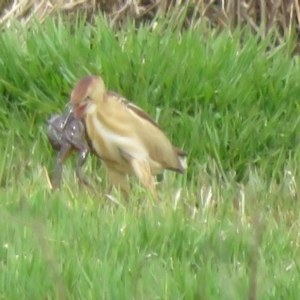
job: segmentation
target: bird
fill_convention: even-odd
[[[113,91],[107,90],[103,78],[96,75],[87,75],[77,81],[72,90],[69,103],[69,112],[74,114],[82,119],[85,125],[87,136],[96,154],[102,161],[106,171],[109,180],[108,193],[115,187],[120,190],[124,197],[128,198],[130,194],[130,190],[126,175],[137,177],[145,188],[149,190],[156,199],[159,199],[153,176],[161,174],[166,170],[170,170],[179,173],[184,173],[187,168],[186,160],[187,154],[182,150],[174,146],[158,124],[152,117],[138,106],[117,93]]]

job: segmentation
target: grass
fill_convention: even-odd
[[[113,32],[102,18],[97,18],[95,28],[79,19],[73,24],[59,22],[56,26],[50,18],[42,27],[35,23],[28,31],[17,24],[0,35],[0,108],[1,114],[0,209],[0,299],[298,299],[299,255],[299,176],[298,172],[299,156],[298,138],[299,118],[299,58],[291,57],[292,41],[288,40],[280,46],[274,45],[271,33],[263,41],[246,30],[231,33],[225,31],[218,35],[213,31],[202,27],[181,33],[171,26],[165,28],[159,21],[154,31],[150,24],[136,30],[131,23],[119,33]],[[126,203],[114,193],[119,205],[103,198],[100,193],[106,186],[105,172],[96,158],[90,158],[84,171],[90,181],[98,187],[99,195],[92,194],[77,183],[74,172],[74,157],[64,165],[64,181],[61,191],[50,191],[47,177],[53,166],[54,154],[45,138],[45,121],[51,113],[64,111],[72,87],[77,79],[89,72],[102,75],[108,87],[131,99],[157,118],[176,146],[182,147],[189,152],[189,172],[181,177],[168,172],[158,188],[162,199],[160,203],[154,203],[135,181],[131,202]]]

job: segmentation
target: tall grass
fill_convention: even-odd
[[[232,33],[225,31],[220,34],[200,28],[184,32],[177,31],[172,24],[167,28],[160,22],[136,29],[130,23],[123,31],[116,33],[108,27],[106,21],[99,17],[94,27],[79,18],[72,24],[47,20],[43,26],[36,24],[27,30],[18,25],[2,33],[0,37],[0,99],[1,123],[0,196],[1,200],[0,299],[254,299],[298,299],[299,244],[298,227],[299,215],[298,190],[299,176],[297,169],[299,158],[298,142],[299,114],[299,61],[297,57],[291,58],[292,41],[288,40],[280,46],[273,45],[271,33],[264,41],[245,30]],[[119,205],[102,197],[100,193],[106,186],[105,174],[96,158],[91,158],[86,166],[85,175],[98,187],[99,195],[92,194],[77,184],[74,173],[74,160],[68,161],[64,168],[64,184],[60,191],[51,191],[47,180],[48,172],[53,167],[54,155],[45,137],[45,121],[51,113],[64,111],[72,87],[77,79],[89,73],[102,75],[108,88],[117,91],[143,108],[156,118],[175,144],[189,152],[189,173],[181,177],[168,173],[158,188],[163,200],[159,203],[152,203],[135,181],[131,202],[126,203],[115,194]]]
[[[173,32],[172,27],[166,31],[159,25],[154,31],[148,26],[141,28],[135,33],[134,27],[116,34],[99,18],[96,28],[79,21],[73,30],[73,24],[60,24],[56,26],[53,21],[48,21],[45,27],[36,26],[29,31],[21,29],[17,32],[7,31],[1,35],[1,75],[0,89],[3,95],[4,108],[11,104],[13,111],[15,105],[24,111],[24,118],[31,123],[41,124],[51,112],[62,110],[67,102],[71,87],[78,78],[88,73],[102,74],[109,89],[118,91],[144,108],[154,115],[157,108],[161,108],[160,122],[167,132],[179,146],[184,145],[190,154],[191,162],[204,162],[209,158],[214,158],[222,171],[233,170],[243,173],[247,165],[264,167],[273,174],[280,171],[287,157],[297,155],[296,146],[298,142],[296,131],[299,122],[297,101],[299,92],[298,74],[299,66],[298,59],[290,59],[288,44],[278,47],[272,46],[272,35],[263,41],[247,32],[244,33],[244,43],[240,43],[240,31],[232,36],[226,31],[219,35],[207,34],[201,29],[182,33],[179,39],[179,32]],[[31,133],[34,137],[37,126],[30,126]],[[3,122],[9,127],[6,115]],[[172,118],[172,128],[168,125]]]

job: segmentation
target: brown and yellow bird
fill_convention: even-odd
[[[143,185],[150,190],[153,195],[157,198],[157,193],[152,175],[162,174],[165,169],[181,173],[185,171],[186,167],[185,163],[186,153],[179,149],[173,146],[167,137],[156,122],[145,112],[140,108],[118,94],[111,91],[107,91],[104,83],[101,77],[92,75],[83,78],[76,84],[71,94],[70,107],[69,111],[82,118],[85,124],[87,135],[93,149],[105,165],[110,182],[110,190],[114,186],[120,189],[123,195],[127,197],[130,191],[126,175],[133,175],[139,178]]]

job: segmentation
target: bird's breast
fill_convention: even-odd
[[[116,165],[120,165],[119,167],[127,169],[128,164],[122,155],[122,150],[135,145],[136,140],[131,137],[125,136],[120,135],[119,133],[105,125],[102,123],[100,118],[98,118],[97,114],[91,114],[86,116],[86,121],[87,133],[92,143],[93,147],[97,153],[100,158],[105,161],[109,161],[111,163]],[[127,166],[120,166],[125,165]]]
[[[131,158],[146,160],[149,164],[152,174],[159,174],[163,171],[164,167],[155,159],[150,158],[148,149],[139,137],[135,135],[134,131],[130,131],[130,126],[126,126],[126,124],[121,128],[122,132],[118,132],[118,127],[111,124],[105,119],[103,122],[102,116],[96,113],[92,113],[86,115],[86,123],[87,133],[94,149],[100,158],[110,167],[121,173],[134,174],[132,167],[130,162]]]
[[[96,116],[92,115],[91,116],[87,115],[86,120],[86,125],[87,133],[95,150],[101,159],[105,159],[105,158],[109,159],[118,160],[120,159],[120,154],[118,153],[118,149],[115,147],[111,138],[109,132],[103,125],[100,120],[98,120]]]

